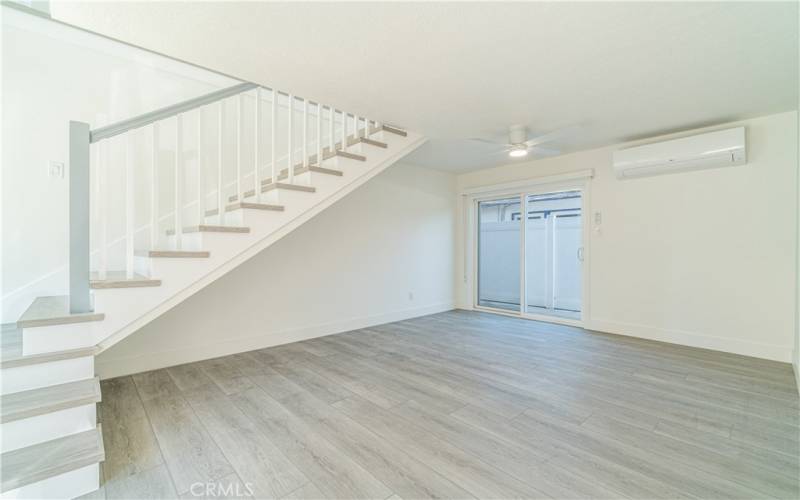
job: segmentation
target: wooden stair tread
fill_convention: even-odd
[[[388,145],[387,143],[368,138],[362,137],[361,136],[360,141],[361,142],[370,145],[386,149],[387,147],[388,149]]]
[[[206,251],[193,251],[171,250],[150,250],[148,251],[139,251],[135,254],[142,257],[157,258],[206,258],[210,257],[210,252]]]
[[[62,360],[70,359],[93,355],[97,352],[97,347],[93,346],[52,352],[24,355],[22,349],[22,330],[16,327],[8,328],[4,327],[1,336],[2,344],[0,348],[0,368],[4,369]]]
[[[282,211],[286,208],[283,205],[269,204],[250,202],[235,202],[227,205],[225,209],[226,213],[234,210],[243,209],[251,209],[273,211]],[[218,209],[214,209],[208,210],[204,213],[207,217],[219,214],[218,213]]]
[[[261,191],[263,193],[271,191],[275,189],[282,189],[313,193],[317,190],[312,186],[293,184],[279,182],[277,183],[262,184]],[[245,198],[254,196],[255,190],[251,189],[243,193]],[[228,200],[230,202],[238,200],[238,195],[231,195]]]
[[[299,165],[295,167],[295,175],[301,175],[308,172],[339,176],[343,176],[344,172],[340,170],[325,167],[321,167],[314,165],[310,165],[306,167]],[[284,180],[288,178],[288,169],[284,168],[280,172],[278,176],[278,181]],[[261,181],[262,186],[273,183],[271,178],[266,178]],[[312,158],[316,158],[315,154]],[[251,189],[250,193],[252,193]]]
[[[183,229],[183,233],[208,232],[231,233],[250,233],[250,227],[236,226],[210,225],[205,225],[194,226],[190,226]],[[167,231],[167,235],[174,235],[175,231],[171,229]]]
[[[316,192],[316,188],[312,186],[303,185],[297,184],[291,184],[278,182],[276,183],[271,183],[263,186],[262,190],[284,189],[289,190],[312,193]]]
[[[382,130],[388,132],[405,137],[407,136],[407,132],[398,128],[386,125],[382,125]]]
[[[359,161],[366,161],[366,156],[341,150],[337,150],[336,155],[342,157]]]
[[[104,314],[95,312],[72,314],[69,310],[69,297],[65,295],[57,296],[37,297],[16,323],[19,328],[26,328],[96,321],[104,320]]]
[[[152,279],[138,274],[134,274],[133,278],[127,278],[127,273],[124,271],[107,271],[104,279],[100,279],[99,274],[93,272],[90,277],[90,287],[93,289],[131,288],[144,287],[153,287],[161,285],[161,280],[157,279]]]
[[[54,412],[87,404],[98,403],[101,399],[99,376],[92,379],[88,379],[8,394],[0,396],[0,423],[4,423]]]
[[[97,428],[19,449],[3,453],[1,458],[2,493],[33,483],[104,461],[105,457],[100,424]]]

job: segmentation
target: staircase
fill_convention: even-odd
[[[321,104],[248,83],[242,84],[92,131],[87,124],[70,122],[70,294],[36,298],[15,324],[2,327],[2,498],[75,498],[99,488],[99,465],[104,459],[102,432],[95,409],[102,396],[94,368],[94,357],[275,242],[424,143],[424,137]],[[121,175],[122,184],[109,180],[115,172]],[[115,148],[124,154],[113,157]]]

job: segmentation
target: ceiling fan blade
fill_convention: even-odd
[[[541,146],[534,146],[529,148],[529,151],[535,155],[540,156],[548,157],[553,156],[557,156],[561,154],[561,151],[556,149],[540,147]]]
[[[497,146],[510,146],[509,144],[492,141],[480,138],[471,138],[468,140],[475,141],[490,144]]]
[[[538,146],[538,145],[553,141],[572,135],[580,128],[576,126],[570,126],[537,136],[525,142],[528,147]]]

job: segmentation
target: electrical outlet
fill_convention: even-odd
[[[64,177],[64,163],[56,161],[50,161],[48,164],[48,173],[49,177],[63,179]]]

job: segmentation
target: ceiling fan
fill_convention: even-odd
[[[563,138],[573,133],[576,127],[564,128],[528,139],[528,128],[524,125],[514,125],[509,127],[509,143],[500,143],[479,138],[473,138],[472,140],[478,141],[495,145],[504,148],[492,154],[502,154],[506,153],[513,158],[517,158],[524,157],[531,153],[541,156],[554,156],[560,154],[560,150],[542,147],[541,145],[550,142]]]

